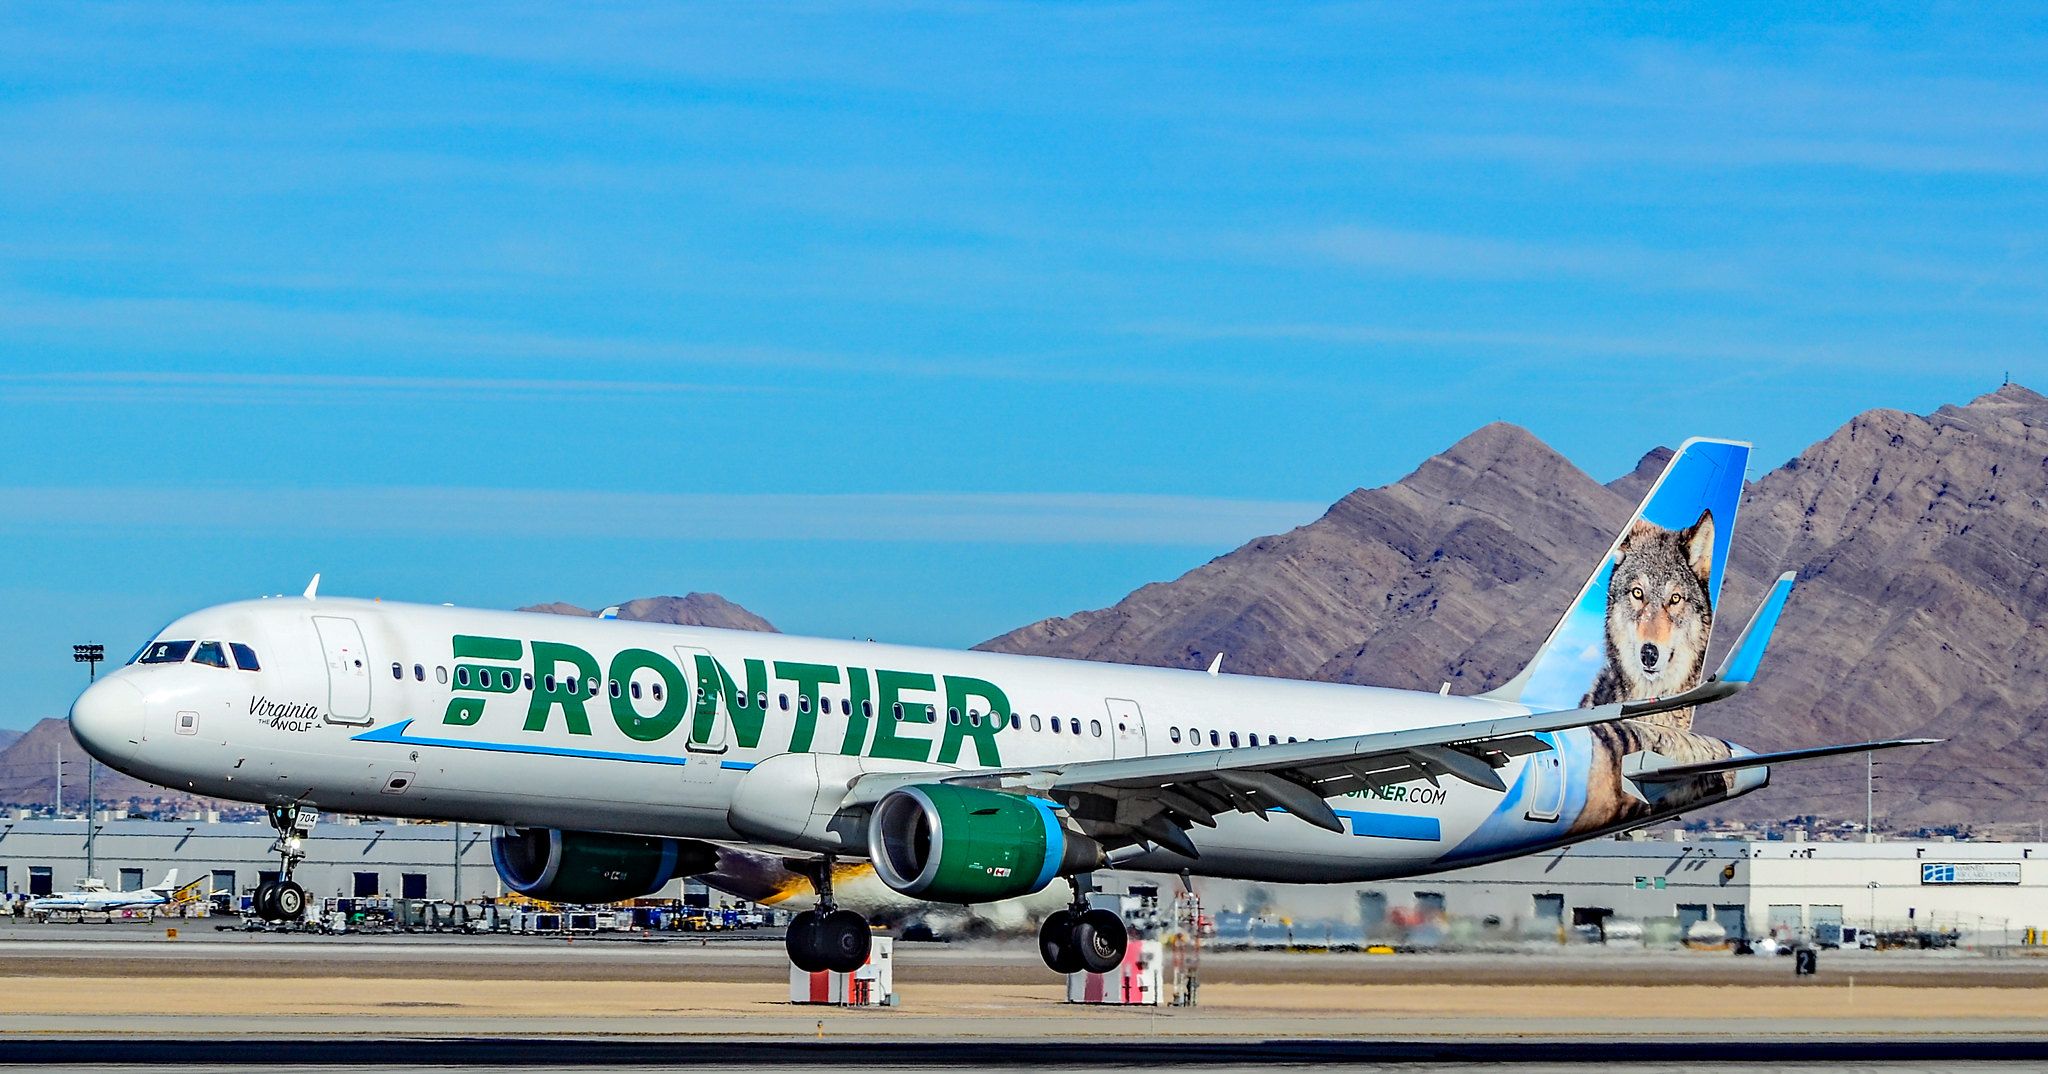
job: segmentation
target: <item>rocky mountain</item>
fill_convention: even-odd
[[[768,632],[778,632],[770,622],[743,607],[715,594],[692,592],[680,597],[670,596],[641,598],[620,604],[619,617],[626,620]],[[525,607],[518,610],[590,617],[599,612],[560,602]]]
[[[2034,822],[2048,786],[2029,747],[2048,726],[2048,581],[2048,399],[2015,385],[1923,417],[1890,410],[1866,413],[1748,487],[1722,607],[1745,617],[1770,576],[1794,568],[1802,577],[1755,688],[1706,712],[1703,725],[1761,750],[1910,734],[1946,737],[1944,745],[1885,756],[1876,810],[1894,826]],[[983,644],[998,651],[1196,667],[1220,651],[1234,672],[1475,693],[1505,681],[1534,649],[1671,453],[1660,447],[1622,477],[1602,485],[1522,429],[1498,423],[1478,430],[1392,485],[1350,493],[1313,524],[1251,542],[1172,581],[1145,586],[1112,607],[1037,622]],[[1724,814],[1756,818],[1814,814],[1861,819],[1865,772],[1861,758],[1783,770],[1774,786],[1724,808]]]

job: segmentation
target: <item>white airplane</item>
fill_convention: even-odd
[[[495,823],[494,862],[512,890],[561,902],[600,902],[645,895],[677,877],[718,872],[721,845],[769,850],[808,878],[817,902],[789,928],[789,957],[804,970],[850,969],[866,959],[868,920],[835,902],[833,879],[863,857],[893,892],[939,904],[983,904],[1035,894],[1066,878],[1074,900],[1040,924],[1042,955],[1059,972],[1115,967],[1128,939],[1118,916],[1085,904],[1093,874],[1111,868],[1287,882],[1357,882],[1437,871],[1536,852],[1661,820],[1765,786],[1769,764],[1929,741],[1872,742],[1762,755],[1692,730],[1692,710],[1736,693],[1751,680],[1792,583],[1781,577],[1712,675],[1705,660],[1749,449],[1746,444],[1696,439],[1684,445],[1526,668],[1499,690],[1467,696],[1179,670],[630,622],[319,597],[317,575],[302,597],[228,603],[182,617],[72,705],[73,732],[96,757],[121,771],[187,792],[265,804],[279,830],[283,878],[258,906],[303,905],[293,830],[304,809]]]
[[[54,913],[107,913],[138,909],[156,909],[169,904],[178,889],[177,880],[178,870],[173,867],[157,885],[132,891],[111,891],[98,879],[83,880],[79,889],[31,900],[26,907],[31,914],[44,915]]]

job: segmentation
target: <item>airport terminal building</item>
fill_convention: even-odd
[[[1638,839],[1598,840],[1533,856],[1455,871],[1371,884],[1287,887],[1219,881],[1196,881],[1212,911],[1271,909],[1303,922],[1340,922],[1349,934],[1383,935],[1389,923],[1435,919],[1466,923],[1505,935],[1544,935],[1564,926],[1677,918],[1681,928],[1701,919],[1718,921],[1730,936],[1762,937],[1783,927],[1807,936],[1831,922],[1876,930],[1954,929],[1966,943],[2015,944],[2027,928],[2048,929],[2048,844],[1927,841],[1836,842]],[[377,896],[455,900],[502,895],[503,887],[491,859],[489,827],[328,816],[315,827],[295,876],[313,896]],[[278,870],[268,824],[109,819],[96,822],[95,870],[110,887],[127,890],[154,884],[172,867],[186,880],[208,876],[211,892],[248,893]],[[0,889],[14,896],[74,889],[86,876],[85,819],[0,821]],[[662,894],[680,898],[681,881]]]

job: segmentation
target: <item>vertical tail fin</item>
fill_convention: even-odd
[[[158,884],[148,889],[153,892],[167,894],[175,890],[177,886],[178,869],[173,868],[168,870],[163,880]]]
[[[1700,683],[1751,447],[1745,443],[1695,438],[1682,445],[1528,665],[1510,681],[1485,696],[1547,709],[1674,696]]]

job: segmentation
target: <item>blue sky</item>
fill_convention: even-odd
[[[1483,421],[1517,421],[1603,479],[1691,433],[1751,438],[1768,467],[1872,405],[1924,411],[2043,373],[2048,59],[2039,12],[2017,7],[1011,5],[932,3],[865,6],[15,5],[0,10],[0,590],[16,684],[0,726],[63,712],[77,684],[65,647],[91,637],[124,655],[180,610],[261,592],[295,591],[318,569],[329,592],[497,606],[716,590],[797,631],[963,646],[1045,615],[1101,605],[1254,537],[1308,520],[1348,489],[1391,481]]]

